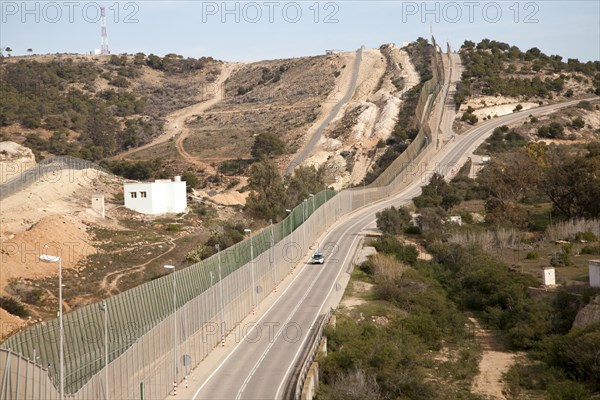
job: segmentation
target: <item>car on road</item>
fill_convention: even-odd
[[[324,264],[324,258],[323,254],[317,251],[317,252],[314,253],[310,260],[310,263],[313,264]]]

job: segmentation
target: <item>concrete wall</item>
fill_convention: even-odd
[[[303,387],[301,398],[301,400],[313,400],[314,397],[318,388],[319,382],[319,368],[317,362],[313,362],[310,368]]]
[[[130,183],[124,185],[124,197],[125,207],[144,214],[180,213],[186,211],[187,205],[186,182],[165,180],[158,180],[151,183]],[[136,197],[131,197],[134,192]]]

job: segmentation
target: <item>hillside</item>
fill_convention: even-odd
[[[432,46],[422,37],[403,48],[388,43],[376,49],[252,63],[224,63],[208,58],[187,60],[173,54],[163,57],[141,55],[100,57],[63,55],[0,60],[3,101],[0,105],[0,132],[2,161],[31,165],[34,159],[66,154],[97,161],[118,176],[140,181],[181,175],[191,189],[188,214],[150,218],[123,209],[120,178],[111,176],[74,177],[69,173],[57,181],[45,179],[2,202],[2,238],[23,245],[30,242],[49,243],[58,238],[68,243],[72,236],[95,252],[80,256],[67,266],[65,304],[73,309],[163,275],[165,263],[185,266],[212,255],[216,243],[223,249],[242,239],[244,227],[263,228],[269,219],[278,220],[311,193],[317,193],[326,186],[337,189],[372,182],[408,145],[418,131],[415,110],[422,83],[431,77],[430,65]],[[547,95],[509,92],[494,82],[494,72],[477,75],[478,57],[501,57],[502,71],[508,68],[509,58],[498,50],[467,48],[461,50],[466,71],[462,82],[471,90],[460,106],[475,108],[467,113],[485,120],[522,104],[523,108],[562,98],[582,96],[593,89],[593,63],[573,67],[572,78],[551,78]],[[581,146],[598,138],[599,123],[596,105],[584,101],[568,110],[530,120],[521,126],[499,131],[478,152],[495,156],[537,140],[560,144],[565,141]],[[0,277],[0,293],[16,297],[34,320],[52,316],[54,273],[37,265],[32,269],[15,255]],[[306,144],[317,126],[328,118],[333,118],[300,167],[291,176],[282,176],[294,155]],[[103,220],[89,210],[90,195],[104,193],[107,203],[107,218]],[[334,111],[356,75],[356,88],[349,101]],[[457,128],[464,129],[471,121],[456,121]],[[536,62],[523,54],[521,64]],[[557,79],[563,79],[562,90],[554,88]],[[534,74],[520,76],[533,82]],[[551,73],[546,69],[540,69],[538,76]],[[491,98],[500,103],[492,108]]]
[[[456,125],[456,129],[463,130],[480,120],[492,118],[556,101],[600,95],[600,61],[582,63],[576,59],[569,59],[565,62],[560,55],[546,55],[535,47],[525,51],[509,44],[488,39],[484,39],[476,44],[468,39],[461,47],[459,52],[465,69],[455,95],[455,99],[460,108],[461,120]]]
[[[222,64],[210,58],[184,59],[176,55],[158,56],[139,53],[134,56],[123,55],[101,56],[67,55],[0,58],[0,86],[3,101],[0,107],[0,138],[24,144],[38,155],[69,155],[90,160],[97,161],[132,147],[137,147],[161,133],[165,115],[169,112],[201,100],[203,87],[216,79]]]

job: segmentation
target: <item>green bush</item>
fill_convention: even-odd
[[[598,245],[586,245],[582,248],[580,252],[581,254],[594,255],[600,255],[600,244],[596,244]]]
[[[417,226],[409,225],[404,229],[404,233],[406,234],[410,234],[419,235],[422,233],[421,228]]]
[[[406,208],[402,207],[396,208],[392,206],[392,207],[376,213],[376,222],[377,228],[381,230],[384,234],[393,235],[399,234],[407,226],[411,219],[410,215]]]
[[[564,381],[549,386],[547,391],[548,393],[548,400],[584,400],[589,399],[590,394],[582,384],[576,382],[570,381]]]
[[[529,252],[528,252],[525,258],[525,259],[530,260],[535,260],[539,259],[539,254],[537,252],[533,251]]]
[[[23,318],[28,317],[29,313],[22,303],[15,299],[11,297],[4,296],[0,296],[0,308],[4,309],[9,313],[16,316]]]
[[[262,133],[257,136],[256,137],[254,144],[251,150],[252,157],[256,160],[261,160],[272,156],[284,154],[286,146],[284,141],[279,138],[276,134],[268,132]]]
[[[414,245],[404,245],[394,237],[388,236],[384,236],[374,241],[373,245],[378,252],[394,255],[398,261],[411,265],[415,265],[418,255],[418,251]]]
[[[171,232],[177,232],[181,231],[181,226],[178,224],[168,224],[166,228],[166,231]]]
[[[598,238],[594,233],[590,231],[585,231],[587,232],[580,232],[576,233],[575,238],[575,240],[579,241],[594,242],[598,240]]]

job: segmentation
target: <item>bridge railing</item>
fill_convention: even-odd
[[[318,247],[327,252],[330,264],[342,256],[336,253],[335,243],[315,243],[327,228],[340,218],[356,209],[388,196],[405,183],[424,173],[413,165],[423,160],[431,143],[429,131],[422,127],[418,137],[404,153],[400,162],[392,164],[393,172],[388,172],[376,185],[339,192],[323,191],[294,208],[284,220],[205,260],[107,299],[106,315],[98,304],[91,304],[64,315],[65,351],[65,389],[69,399],[112,398],[164,398],[173,388],[173,381],[180,382],[221,342],[224,335],[227,341],[242,340],[246,327],[239,324],[291,272],[290,268]],[[25,361],[40,375],[45,375],[43,393],[51,393],[50,398],[57,397],[56,389],[59,379],[58,322],[53,320],[31,326],[12,336],[2,344],[4,359],[0,359],[0,393],[7,399],[17,399],[28,384],[16,368],[21,368]],[[421,111],[429,116],[438,90],[423,96],[427,99]],[[173,278],[176,283],[176,313],[173,313]],[[106,316],[108,337],[104,338],[104,320]],[[433,80],[442,76],[435,72]],[[108,364],[104,359],[108,351]],[[177,337],[173,336],[177,325]]]

